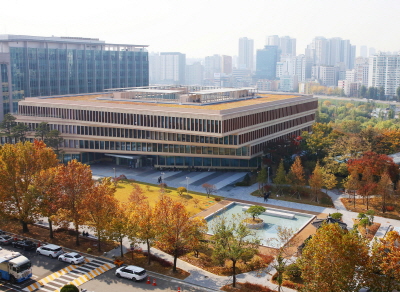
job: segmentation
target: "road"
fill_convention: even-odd
[[[86,263],[78,266],[74,266],[48,257],[36,254],[35,251],[25,251],[9,246],[2,246],[5,249],[19,252],[31,260],[33,275],[32,279],[18,284],[12,284],[6,281],[0,280],[0,291],[24,291],[49,292],[55,291],[71,281],[79,281],[83,275],[89,273],[96,276],[78,287],[90,291],[100,292],[119,291],[164,291],[168,292],[177,291],[179,286],[182,292],[199,292],[210,291],[209,289],[198,287],[194,287],[179,280],[161,276],[148,272],[151,280],[151,284],[147,284],[147,280],[136,282],[126,279],[115,277],[115,266],[105,261],[94,258],[87,259]],[[39,289],[36,288],[38,281],[44,282],[44,286]],[[151,285],[156,278],[156,286]]]

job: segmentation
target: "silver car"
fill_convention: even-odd
[[[58,258],[61,254],[65,253],[64,252],[60,246],[52,244],[48,244],[48,245],[41,246],[37,248],[36,253],[39,255],[43,255],[47,256],[51,258]]]
[[[129,266],[123,266],[117,269],[115,273],[116,276],[119,277],[123,277],[131,280],[136,281],[142,280],[147,277],[147,274],[145,269],[135,266],[131,265]]]
[[[84,262],[85,261],[85,257],[80,254],[76,252],[69,252],[71,253],[66,253],[59,256],[58,260],[60,261],[67,262],[73,264],[80,264]]]
[[[10,244],[13,240],[14,239],[10,236],[6,235],[1,235],[0,238],[0,245],[6,245]]]

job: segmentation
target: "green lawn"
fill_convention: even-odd
[[[210,207],[216,203],[215,198],[216,196],[212,196],[208,199],[206,194],[196,193],[190,192],[190,189],[188,194],[185,192],[181,197],[178,193],[175,188],[167,187],[165,190],[165,194],[173,199],[173,200],[181,202],[187,209],[192,216]],[[160,195],[160,187],[156,185],[144,183],[127,180],[122,180],[118,182],[117,190],[115,195],[118,200],[122,202],[127,202],[130,195],[133,189],[132,184],[138,184],[141,188],[143,190],[143,194],[147,197],[149,201],[151,206],[155,205]]]

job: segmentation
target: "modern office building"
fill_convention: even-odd
[[[97,95],[77,95],[60,97],[30,98],[19,102],[18,122],[27,124],[33,132],[40,122],[48,122],[51,128],[59,130],[65,140],[62,145],[64,162],[75,158],[87,163],[113,157],[118,164],[132,165],[136,167],[147,165],[166,167],[188,168],[255,169],[260,165],[260,157],[266,145],[271,141],[281,138],[291,138],[305,131],[310,131],[315,118],[318,102],[313,96],[291,95],[261,95],[253,88],[217,88],[194,86],[182,87],[164,86],[113,90]],[[29,138],[34,139],[34,133],[30,131]],[[0,141],[5,142],[0,136]]]
[[[258,50],[257,49],[256,62],[256,78],[259,79],[267,79],[272,80],[276,78],[276,69],[278,58],[278,47],[276,46],[265,46],[264,49]]]
[[[400,85],[400,54],[393,55],[389,55],[384,53],[379,53],[369,58],[368,86],[369,87],[383,87],[385,90],[385,95],[390,96],[396,96],[396,90]]]
[[[254,45],[254,40],[244,37],[239,39],[239,44],[238,65],[238,69],[241,69],[253,71],[253,65]]]
[[[146,50],[146,45],[116,44],[106,43],[98,39],[88,38],[60,37],[44,37],[17,35],[0,35],[0,62],[1,70],[0,79],[3,89],[0,93],[0,121],[4,114],[9,112],[16,113],[18,108],[18,102],[26,97],[35,97],[55,95],[101,92],[109,88],[117,88],[143,86],[148,86],[149,82],[148,65],[148,54]]]

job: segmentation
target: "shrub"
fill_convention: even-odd
[[[248,282],[244,283],[237,282],[237,286],[240,286],[240,290],[236,289],[238,288],[233,288],[231,284],[226,285],[221,288],[222,291],[232,291],[251,292],[255,292],[253,291],[262,292],[274,292],[274,290],[272,290],[265,286],[258,284],[253,284]]]
[[[61,289],[60,292],[79,292],[79,290],[75,285],[71,284],[66,284],[68,285],[64,285]]]
[[[90,253],[92,252],[92,250],[89,246],[89,248],[87,248],[87,252]]]
[[[289,265],[285,268],[285,274],[293,278],[297,278],[301,276],[301,270],[299,266],[295,263],[293,263]]]
[[[332,213],[331,216],[333,219],[340,220],[342,218],[343,214],[338,212],[334,213]]]
[[[292,282],[292,281],[287,280],[283,280],[282,285],[285,287],[293,289],[298,290],[302,289],[304,286],[304,285]]]
[[[157,256],[153,254],[150,254],[150,258],[153,262],[154,261],[158,262],[161,266],[166,267],[171,267],[174,265],[169,261],[164,259]],[[145,251],[144,250],[143,255],[147,257],[148,255],[149,254]]]
[[[332,205],[332,203],[331,199],[326,197],[322,197],[320,201],[321,204],[326,205]]]
[[[249,186],[249,183],[244,181],[240,182],[236,182],[235,185],[236,186]]]
[[[386,210],[389,211],[394,211],[394,206],[386,206]]]
[[[221,198],[217,197],[216,197],[213,199],[217,202],[221,201]]]

